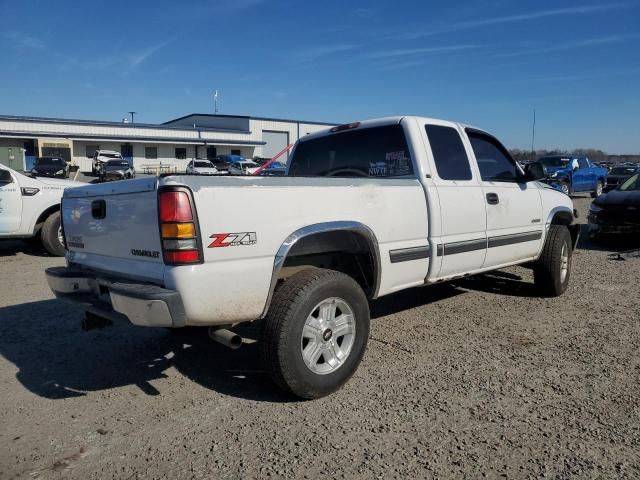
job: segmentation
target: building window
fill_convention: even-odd
[[[157,159],[158,157],[157,147],[145,147],[145,158],[148,159]]]
[[[187,149],[183,147],[179,147],[175,148],[175,158],[178,159],[186,159],[187,155]]]
[[[232,149],[231,151],[231,155],[234,155],[241,156],[241,150],[239,149]]]
[[[100,146],[98,145],[86,145],[86,157],[89,158],[93,158],[96,151],[100,150]]]
[[[207,159],[212,160],[216,158],[217,154],[216,147],[212,147],[208,146],[206,149],[206,157]]]

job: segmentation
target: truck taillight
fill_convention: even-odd
[[[199,241],[195,213],[193,209],[189,192],[182,189],[171,189],[160,192],[158,200],[159,210],[160,231],[162,243],[163,255],[165,264],[177,265],[184,264],[201,263],[202,257]]]

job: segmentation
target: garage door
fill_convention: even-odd
[[[284,149],[289,143],[289,132],[271,131],[263,130],[262,137],[266,143],[263,147],[263,157],[267,158],[271,158]],[[285,163],[288,161],[288,152],[279,157],[278,161]]]

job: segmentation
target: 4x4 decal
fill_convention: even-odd
[[[210,238],[215,240],[207,248],[213,248],[235,246],[246,246],[255,245],[257,242],[256,232],[239,232],[235,233],[218,233],[210,235]]]

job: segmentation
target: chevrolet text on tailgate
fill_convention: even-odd
[[[317,398],[337,390],[351,377],[363,357],[369,334],[369,300],[401,290],[528,262],[533,266],[535,284],[542,296],[559,296],[566,290],[570,277],[572,253],[579,235],[571,198],[537,181],[545,173],[532,168],[526,176],[495,136],[457,123],[418,117],[392,117],[343,125],[302,138],[294,147],[285,176],[212,177],[177,175],[123,181],[66,190],[62,203],[62,222],[67,248],[67,267],[47,269],[48,284],[59,298],[87,305],[87,326],[121,317],[138,326],[168,327],[207,326],[212,339],[237,348],[243,340],[229,329],[242,322],[263,321],[261,348],[265,367],[278,386],[302,398]]]

